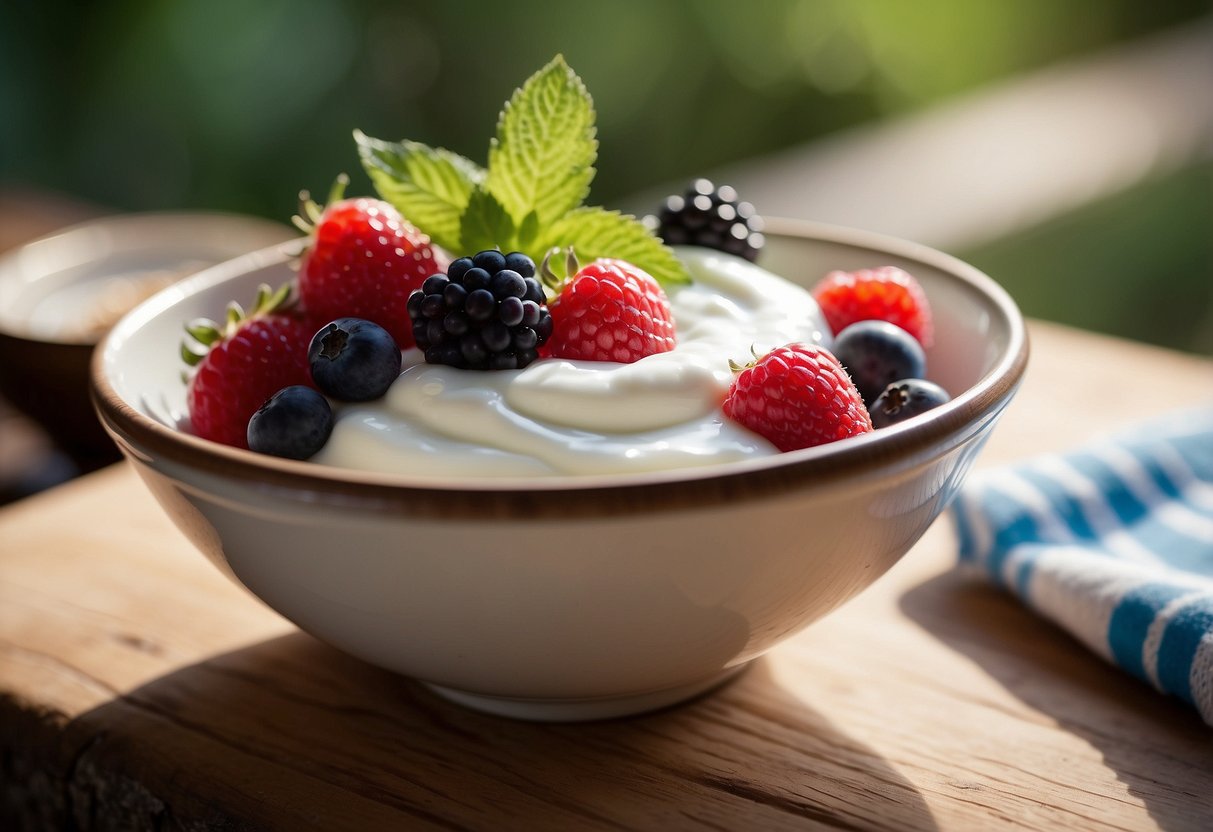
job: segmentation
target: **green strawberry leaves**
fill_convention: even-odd
[[[379,194],[445,250],[466,254],[493,248],[524,251],[537,261],[552,247],[573,245],[585,261],[610,256],[633,263],[667,286],[690,282],[689,274],[669,249],[635,218],[613,211],[582,206],[594,176],[597,147],[594,108],[587,88],[559,54],[512,95],[499,116],[496,135],[490,145],[487,171],[460,155],[412,141],[388,142],[354,132],[362,164]]]
[[[231,301],[226,308],[224,322],[220,324],[205,318],[194,319],[185,325],[185,330],[189,338],[182,341],[179,355],[188,366],[195,367],[202,361],[212,346],[235,335],[241,324],[248,320],[282,311],[293,303],[292,283],[288,282],[273,291],[267,284],[260,284],[252,306],[247,313],[237,301]]]

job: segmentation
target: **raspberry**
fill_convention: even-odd
[[[305,203],[304,209],[315,221],[312,244],[303,258],[299,276],[299,290],[302,303],[311,315],[324,321],[353,317],[369,320],[385,328],[403,350],[414,344],[406,306],[409,296],[427,276],[439,270],[429,238],[406,221],[394,207],[384,201],[367,198],[333,200],[322,212],[312,202]],[[340,186],[333,195],[339,197]]]
[[[417,346],[424,350],[426,362],[476,370],[522,369],[537,359],[539,346],[545,343],[553,329],[542,286],[534,277],[535,264],[527,255],[516,252],[505,255],[498,251],[490,250],[453,261],[445,274],[432,274],[408,299],[407,308]]]
[[[849,376],[830,352],[818,346],[797,343],[777,348],[741,370],[734,380],[722,406],[726,416],[765,438],[783,452],[819,445],[872,431],[872,423],[863,401]]]
[[[850,324],[865,320],[883,320],[900,327],[910,333],[925,347],[930,347],[933,341],[932,315],[926,296],[917,280],[910,274],[896,267],[883,267],[852,272],[832,271],[814,287],[813,293],[826,319],[835,335]]]
[[[755,260],[764,243],[762,219],[756,214],[751,203],[739,201],[737,191],[728,185],[717,187],[709,180],[701,178],[694,181],[683,195],[668,196],[656,219],[646,218],[648,222],[667,245],[688,245],[708,247],[743,257],[751,262]]]
[[[210,346],[204,355],[183,346],[183,357],[197,368],[188,383],[186,401],[193,432],[202,438],[246,449],[248,421],[267,399],[283,388],[295,385],[314,386],[308,365],[307,352],[315,328],[295,314],[278,311],[287,296],[284,290],[272,296],[263,286],[253,310],[246,317],[237,304],[232,304],[227,325],[222,328],[209,321],[193,321],[187,329],[199,342]]]
[[[559,358],[632,363],[646,356],[671,350],[675,344],[675,326],[667,297],[655,279],[634,265],[618,259],[600,259],[581,268],[561,287],[559,296],[550,304],[553,332],[546,353]]]

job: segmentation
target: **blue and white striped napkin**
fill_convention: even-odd
[[[974,473],[952,509],[959,535],[961,560],[979,566],[1036,611],[1063,627],[1101,656],[1153,685],[1194,705],[1206,722],[1213,726],[1213,407],[1168,417],[1063,455],[1047,456],[1011,467]]]

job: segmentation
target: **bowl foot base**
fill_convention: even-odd
[[[642,694],[604,698],[582,699],[551,699],[502,697],[478,694],[427,683],[428,688],[447,700],[471,709],[503,717],[536,722],[573,722],[609,719],[637,715],[676,704],[708,692],[732,679],[748,665],[741,665],[693,683]]]

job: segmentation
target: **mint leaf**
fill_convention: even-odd
[[[458,250],[461,237],[461,219],[473,191],[484,180],[485,172],[471,161],[453,152],[412,141],[390,142],[368,137],[359,130],[354,135],[362,164],[381,197],[396,207],[407,220],[430,236],[431,241],[453,253]]]
[[[584,263],[603,257],[622,259],[646,271],[665,287],[689,283],[690,278],[685,268],[672,251],[656,237],[635,217],[597,207],[582,207],[567,214],[549,226],[542,234],[536,251],[545,252],[556,246],[573,246],[579,260]]]
[[[518,227],[514,248],[521,251],[533,250],[535,241],[540,231],[538,216],[535,211],[530,211]]]
[[[481,186],[477,186],[472,192],[462,218],[460,232],[461,248],[452,249],[469,255],[473,253],[498,247],[505,251],[511,251],[515,230],[513,220],[495,196]]]
[[[667,286],[691,282],[684,267],[667,247],[634,217],[600,208],[582,207],[594,175],[597,148],[594,107],[588,90],[559,54],[518,88],[499,115],[496,137],[491,141],[487,171],[460,155],[412,141],[388,142],[354,131],[360,158],[377,191],[439,246],[460,255],[497,247],[504,251],[523,250],[540,257],[553,246],[573,246],[584,261],[608,256],[630,261]]]
[[[499,117],[496,136],[490,144],[487,186],[518,224],[533,210],[541,226],[547,226],[579,206],[588,194],[594,171],[597,150],[592,99],[581,80],[558,54],[549,64],[530,77],[506,104]]]

